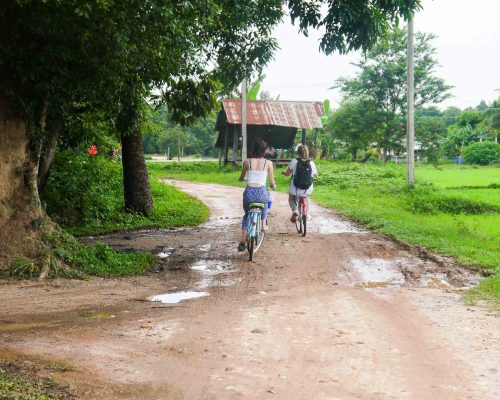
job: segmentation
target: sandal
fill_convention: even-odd
[[[238,246],[238,251],[241,252],[245,250],[246,248],[246,243],[244,242],[240,242]]]
[[[297,220],[298,216],[298,212],[294,211],[291,218],[290,219],[291,223],[295,223]]]

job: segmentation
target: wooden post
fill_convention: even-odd
[[[414,152],[414,40],[413,17],[412,15],[408,23],[408,35],[407,58],[407,184],[409,187],[413,187],[415,183],[414,169],[415,165]]]
[[[302,144],[305,145],[306,143],[306,130],[304,127],[302,130]]]
[[[246,100],[247,84],[246,78],[244,78],[242,84],[242,123],[241,127],[242,135],[242,160],[246,159],[247,157],[247,104]]]
[[[218,150],[218,164],[220,168],[222,165],[222,148],[219,147]]]
[[[228,142],[229,126],[227,123],[225,129],[224,143],[223,152],[224,162],[224,166],[226,166],[228,162]]]
[[[233,170],[235,170],[237,169],[238,149],[238,134],[236,125],[234,125],[233,134],[233,145],[232,164]]]
[[[316,159],[318,154],[318,134],[319,136],[318,128],[315,128],[314,143],[313,159]]]
[[[181,141],[180,136],[178,133],[177,142],[177,147],[178,145],[177,154],[178,162],[180,162],[181,154]]]

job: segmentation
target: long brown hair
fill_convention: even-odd
[[[267,146],[266,142],[261,138],[257,138],[253,143],[251,155],[252,158],[262,158],[264,157]]]

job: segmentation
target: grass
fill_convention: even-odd
[[[104,277],[140,275],[149,270],[156,263],[156,259],[151,253],[135,253],[116,252],[107,245],[100,243],[88,246],[83,244],[70,234],[63,230],[59,229],[49,234],[45,235],[44,240],[47,246],[46,254],[41,256],[37,259],[30,259],[26,257],[15,257],[10,263],[7,269],[2,271],[2,275],[15,279],[36,279],[45,269],[47,278],[61,277],[85,279],[90,275]]]
[[[128,229],[161,228],[167,228],[185,226],[195,226],[207,220],[209,213],[208,207],[203,203],[197,199],[164,183],[160,182],[152,175],[151,185],[155,211],[147,217],[139,214],[128,213],[118,208],[104,218],[88,220],[82,225],[69,226],[65,227],[68,232],[76,236],[93,235],[108,233]]]
[[[495,276],[482,283],[474,292],[479,296],[500,299],[500,188],[500,167],[466,167],[446,166],[439,169],[429,166],[417,167],[417,185],[415,189],[406,189],[404,166],[392,165],[383,166],[348,163],[321,162],[318,166],[320,177],[316,182],[312,198],[324,206],[334,209],[374,230],[391,236],[400,241],[423,246],[431,251],[454,257],[462,264],[487,271]],[[237,181],[239,171],[234,172],[229,168],[220,169],[215,163],[162,163],[148,164],[152,175],[193,181],[217,183],[235,186],[244,186]],[[283,178],[277,170],[276,179],[280,191],[287,191],[288,179]],[[450,189],[464,186],[482,187],[479,189]]]
[[[53,380],[49,378],[26,378],[14,373],[8,371],[1,366],[0,367],[0,399],[5,400],[59,400],[71,398],[75,398],[62,387]]]
[[[462,165],[463,166],[452,165],[448,165],[436,167],[428,165],[416,167],[416,176],[417,180],[421,180],[432,183],[437,186],[443,188],[466,186],[486,186],[492,184],[500,184],[500,170],[499,166],[494,166],[482,167]]]

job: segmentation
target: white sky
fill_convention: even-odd
[[[500,95],[500,78],[500,0],[423,0],[423,10],[415,16],[415,31],[433,33],[438,36],[433,43],[437,50],[436,56],[441,66],[438,71],[438,76],[444,78],[447,83],[454,86],[451,92],[453,97],[440,105],[441,108],[453,105],[463,108],[476,105],[483,99],[489,102]],[[293,26],[288,18],[277,28],[275,34],[281,48],[276,54],[275,59],[263,70],[266,77],[261,88],[270,92],[273,97],[280,95],[280,100],[314,100],[321,101],[327,98],[331,100],[333,109],[337,107],[341,98],[337,90],[328,90],[340,76],[354,76],[356,69],[350,63],[359,59],[359,52],[343,56],[336,54],[327,56],[319,52],[319,33],[311,32],[308,38],[298,34],[298,28]]]

